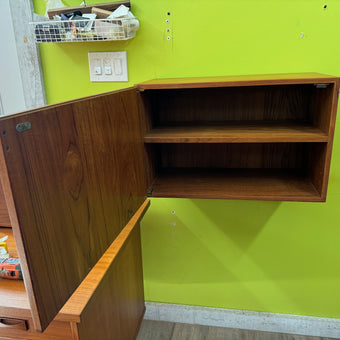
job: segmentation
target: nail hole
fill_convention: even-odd
[[[167,38],[168,41],[171,39],[169,35]]]
[[[3,135],[6,135],[7,132],[5,131],[3,131]]]
[[[6,148],[7,153],[10,149],[10,147],[8,145]]]
[[[171,21],[167,19],[166,22],[167,23],[169,23]]]
[[[170,31],[170,29],[168,29],[165,31],[169,33]]]
[[[169,12],[167,12],[167,14],[169,17],[171,13]]]
[[[323,8],[326,9],[327,7],[327,5],[324,5]]]
[[[176,214],[175,213],[174,209],[173,211],[171,211],[172,214]]]

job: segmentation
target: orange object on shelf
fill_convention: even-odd
[[[0,278],[10,279],[17,280],[21,280],[23,279],[20,262],[18,258],[10,258],[6,259],[0,260]]]

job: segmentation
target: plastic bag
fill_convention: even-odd
[[[48,13],[47,15],[48,10],[53,9],[66,7],[62,1],[60,0],[44,0],[46,4],[46,9],[45,16],[48,17]]]

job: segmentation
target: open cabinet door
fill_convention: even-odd
[[[46,107],[5,118],[0,120],[1,149],[0,154],[2,167],[1,178],[14,234],[23,271],[25,284],[36,329],[40,331],[45,329],[142,203],[146,192],[146,184],[143,160],[143,144],[141,136],[139,111],[141,107],[135,87],[129,89]]]

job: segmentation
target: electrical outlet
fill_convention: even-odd
[[[127,60],[127,54],[125,50],[121,52],[88,52],[89,63],[90,75],[91,82],[124,82],[128,81]]]

